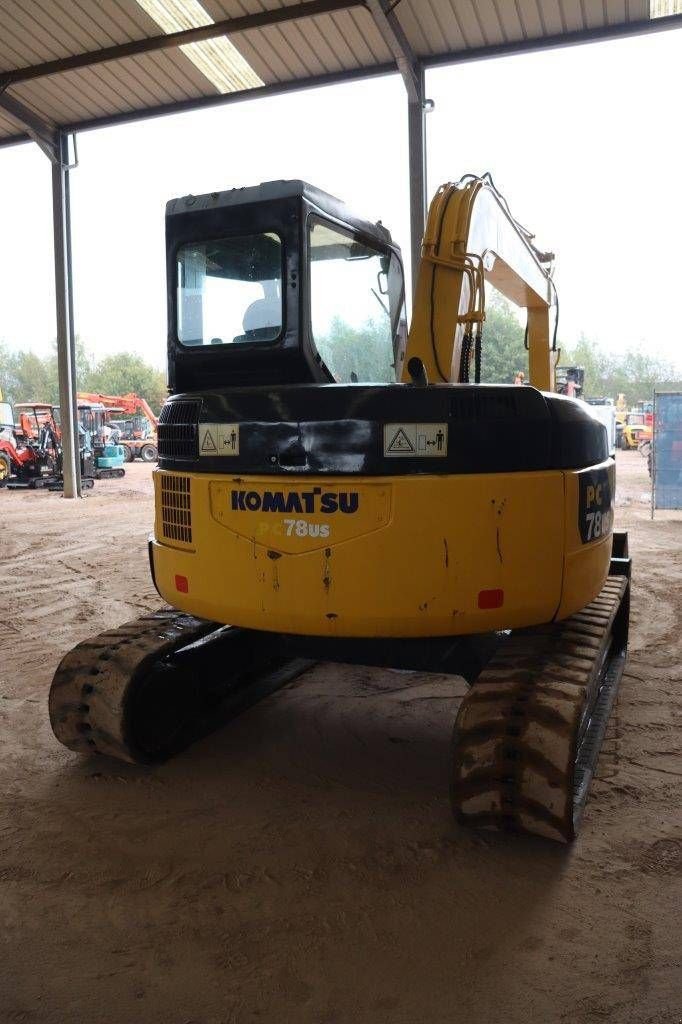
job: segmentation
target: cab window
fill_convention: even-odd
[[[177,338],[185,346],[221,345],[252,342],[272,342],[281,335],[283,321],[282,306],[282,243],[275,233],[263,233],[185,244],[177,252]]]
[[[336,382],[392,382],[396,380],[395,358],[406,329],[402,267],[395,254],[376,248],[352,234],[316,217],[311,217],[308,226],[308,256],[310,291],[310,311],[312,339],[319,355]]]

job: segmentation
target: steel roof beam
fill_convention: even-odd
[[[168,49],[201,41],[325,14],[331,14],[354,7],[365,6],[364,0],[305,0],[301,3],[220,21],[211,24],[119,44],[34,65],[10,70],[0,75],[0,87],[48,76],[164,49]]]
[[[420,63],[411,46],[394,11],[395,3],[391,4],[386,0],[365,0],[365,4],[372,16],[378,29],[395,60],[406,87],[409,101],[413,103],[421,103],[422,99]]]
[[[641,36],[682,29],[682,14],[671,14],[663,17],[631,21],[525,39],[429,55],[422,60],[426,69],[438,67],[451,66],[478,61],[551,50]]]
[[[209,95],[95,117],[78,122],[66,122],[59,127],[66,132],[79,132],[144,120],[151,118],[276,95],[282,95],[314,88],[373,78],[395,73],[396,67],[393,62],[389,64],[364,66],[358,68],[269,84],[262,87],[224,94]],[[427,69],[535,52],[674,30],[682,29],[682,13],[656,19],[635,21],[543,37],[424,56],[421,60],[422,67]],[[26,132],[0,139],[0,149],[27,142],[31,137]],[[0,92],[6,83],[0,74]],[[364,1],[351,6],[365,6]],[[289,7],[276,10],[288,11]]]
[[[59,164],[61,160],[61,152],[58,129],[54,124],[41,118],[36,112],[28,108],[20,101],[0,86],[0,108],[4,111],[25,130],[27,136],[37,143],[53,164]]]
[[[297,79],[255,87],[230,93],[199,97],[187,100],[175,101],[155,107],[92,118],[91,120],[72,123],[63,126],[64,130],[72,133],[129,123],[134,123],[146,119],[219,107],[259,99],[290,94],[311,89],[359,81],[396,74],[396,66],[391,63],[319,75],[304,79]]]

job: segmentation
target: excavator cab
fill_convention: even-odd
[[[40,436],[41,429],[46,426],[51,429],[58,441],[61,437],[58,425],[55,419],[54,408],[50,403],[27,402],[25,403],[16,403],[14,408],[15,414],[19,416],[19,432],[25,441],[37,441]]]
[[[396,380],[396,359],[404,350],[406,331],[404,278],[400,251],[383,225],[361,220],[339,201],[302,181],[268,183],[260,186],[171,201],[166,209],[169,334],[168,345],[170,388],[175,392],[214,386],[322,383],[388,382]]]

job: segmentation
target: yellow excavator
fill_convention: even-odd
[[[604,427],[583,403],[554,393],[557,306],[551,254],[539,252],[487,175],[441,186],[429,209],[409,333],[401,253],[384,226],[363,220],[327,193],[295,180],[171,201],[166,208],[169,396],[159,417],[154,532],[149,542],[150,573],[167,607],[82,643],[61,660],[50,693],[51,724],[58,739],[74,751],[108,755],[139,764],[162,760],[323,659],[454,673],[472,684],[456,715],[451,784],[453,808],[458,822],[569,841],[575,836],[623,667],[627,642],[630,563],[626,535],[613,533],[614,469]],[[483,384],[486,282],[527,311],[528,386]]]

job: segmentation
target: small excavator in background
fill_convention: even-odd
[[[56,491],[63,489],[61,435],[58,420],[58,408],[45,403],[22,403],[15,408],[20,410],[20,420],[18,430],[14,421],[15,413],[9,403],[0,401],[0,485],[12,490],[27,489],[46,489]],[[82,486],[88,490],[94,485],[94,465],[91,451],[82,445],[80,455]]]
[[[57,440],[61,441],[61,433],[59,427],[54,418],[54,408],[51,403],[33,402],[23,402],[14,404],[14,414],[20,416],[16,428],[16,433],[24,441],[37,441],[43,426],[47,425],[52,431]]]
[[[124,462],[125,456],[122,447],[110,440],[107,422],[107,411],[101,403],[94,403],[78,398],[77,404],[79,423],[83,444],[92,453],[93,463],[93,474],[96,479],[117,479],[125,476]]]
[[[7,485],[12,478],[40,485],[46,478],[53,477],[57,467],[58,445],[55,435],[48,436],[48,432],[43,427],[43,436],[33,437],[32,425],[28,422],[17,431],[14,419],[15,414],[10,403],[0,400],[0,485]],[[28,429],[30,437],[24,433]]]
[[[61,434],[59,407],[46,403],[17,403],[13,411],[9,403],[0,403],[3,423],[0,427],[0,483],[8,485],[9,489],[40,489],[59,490],[63,489]],[[78,402],[80,446],[81,478],[85,489],[92,489],[95,479],[120,478],[125,475],[123,450],[119,446],[109,443],[105,435],[106,417],[104,406],[90,403]],[[18,414],[20,421],[16,425],[12,418]]]
[[[125,461],[130,462],[137,458],[149,463],[156,462],[158,457],[156,432],[158,424],[158,419],[145,399],[132,392],[122,396],[113,396],[95,393],[78,392],[79,401],[101,403],[108,411],[108,423],[113,427],[118,429],[120,446],[123,448]],[[126,417],[123,421],[117,419],[118,413]]]
[[[149,551],[152,578],[167,607],[81,643],[61,660],[50,690],[50,718],[57,739],[74,751],[148,764],[162,760],[322,659],[454,673],[471,684],[457,714],[451,766],[452,805],[458,822],[569,841],[576,835],[624,663],[627,640],[630,566],[626,535],[613,532],[615,469],[604,428],[585,403],[556,393],[556,299],[551,254],[540,252],[488,177],[469,176],[439,189],[430,206],[408,333],[401,254],[385,226],[359,218],[334,197],[296,180],[171,201],[166,209],[170,396],[159,419],[159,468],[154,472],[156,516]],[[483,384],[486,282],[527,311],[530,387]]]

